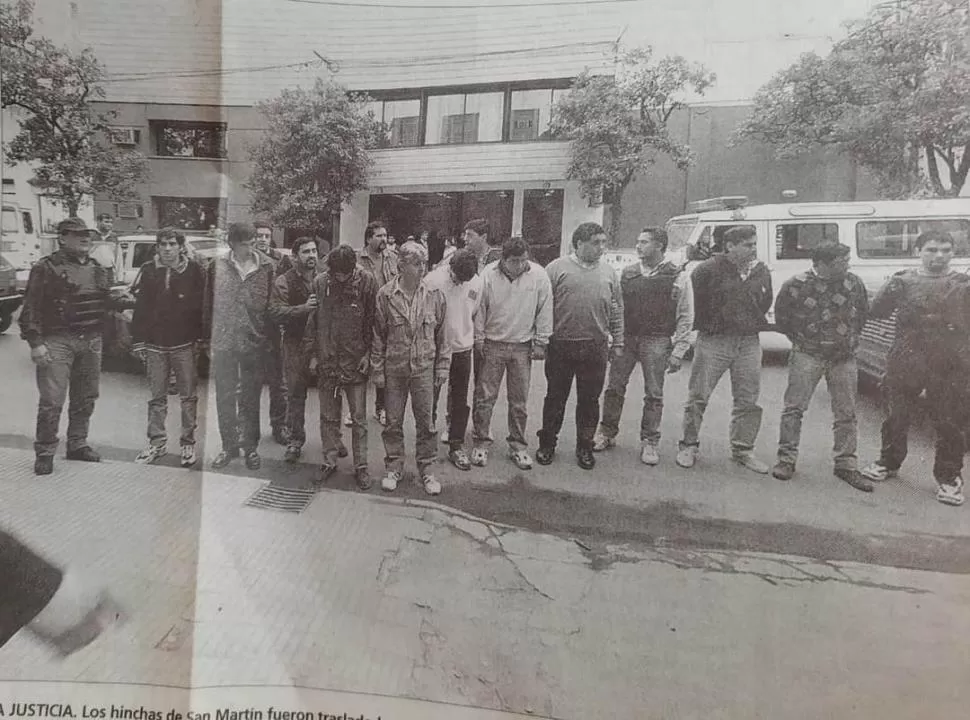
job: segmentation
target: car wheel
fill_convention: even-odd
[[[2,315],[0,315],[0,333],[6,332],[10,327],[12,323],[13,319],[13,313],[5,313]]]

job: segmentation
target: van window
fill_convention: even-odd
[[[668,222],[666,229],[668,236],[668,251],[677,251],[684,247],[697,224],[696,218],[684,221]]]
[[[724,237],[727,232],[733,228],[744,227],[749,228],[756,233],[756,226],[748,224],[731,224],[729,225],[721,225],[713,227],[711,247],[714,253],[719,253],[724,252]],[[711,236],[708,232],[709,228],[705,228],[705,234],[709,239]],[[701,240],[704,240],[703,235]]]
[[[787,223],[777,225],[775,240],[777,259],[810,259],[813,250],[821,245],[839,243],[838,227],[837,223]]]
[[[132,268],[139,268],[154,257],[155,253],[155,243],[135,243],[132,252]]]
[[[954,257],[970,257],[970,220],[956,219],[929,219],[913,218],[858,222],[856,230],[857,253],[860,258],[912,258],[918,255],[915,246],[916,239],[923,232],[930,230],[944,231],[950,234],[954,241]]]

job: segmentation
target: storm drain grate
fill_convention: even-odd
[[[275,510],[285,512],[300,513],[310,505],[316,493],[312,489],[288,488],[268,483],[257,490],[243,505],[261,509]]]

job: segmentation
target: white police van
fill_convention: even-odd
[[[701,255],[721,250],[724,234],[733,227],[746,226],[754,229],[758,238],[758,257],[770,268],[775,294],[787,279],[810,268],[812,250],[821,244],[837,241],[850,247],[850,269],[864,281],[871,298],[895,272],[921,264],[914,243],[919,234],[928,230],[946,230],[955,242],[953,268],[965,272],[970,270],[970,198],[891,201],[785,203],[747,206],[747,198],[731,195],[692,203],[688,214],[673,217],[665,224],[669,239],[667,259],[693,269],[699,249]],[[858,354],[860,372],[878,381],[884,373],[886,356],[894,334],[894,320],[873,320],[868,323],[863,333]],[[607,261],[618,268],[637,259],[634,252],[608,252]],[[787,347],[787,340],[777,333],[763,333],[763,343],[770,347]],[[773,310],[767,318],[773,322]]]

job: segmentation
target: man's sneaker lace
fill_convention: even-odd
[[[159,446],[151,445],[144,450],[135,458],[135,462],[139,464],[152,464],[167,454],[167,448],[164,446]]]
[[[940,483],[937,494],[937,500],[941,503],[954,506],[961,506],[964,502],[963,486],[964,484],[961,476],[957,476],[952,484],[948,484]]]

